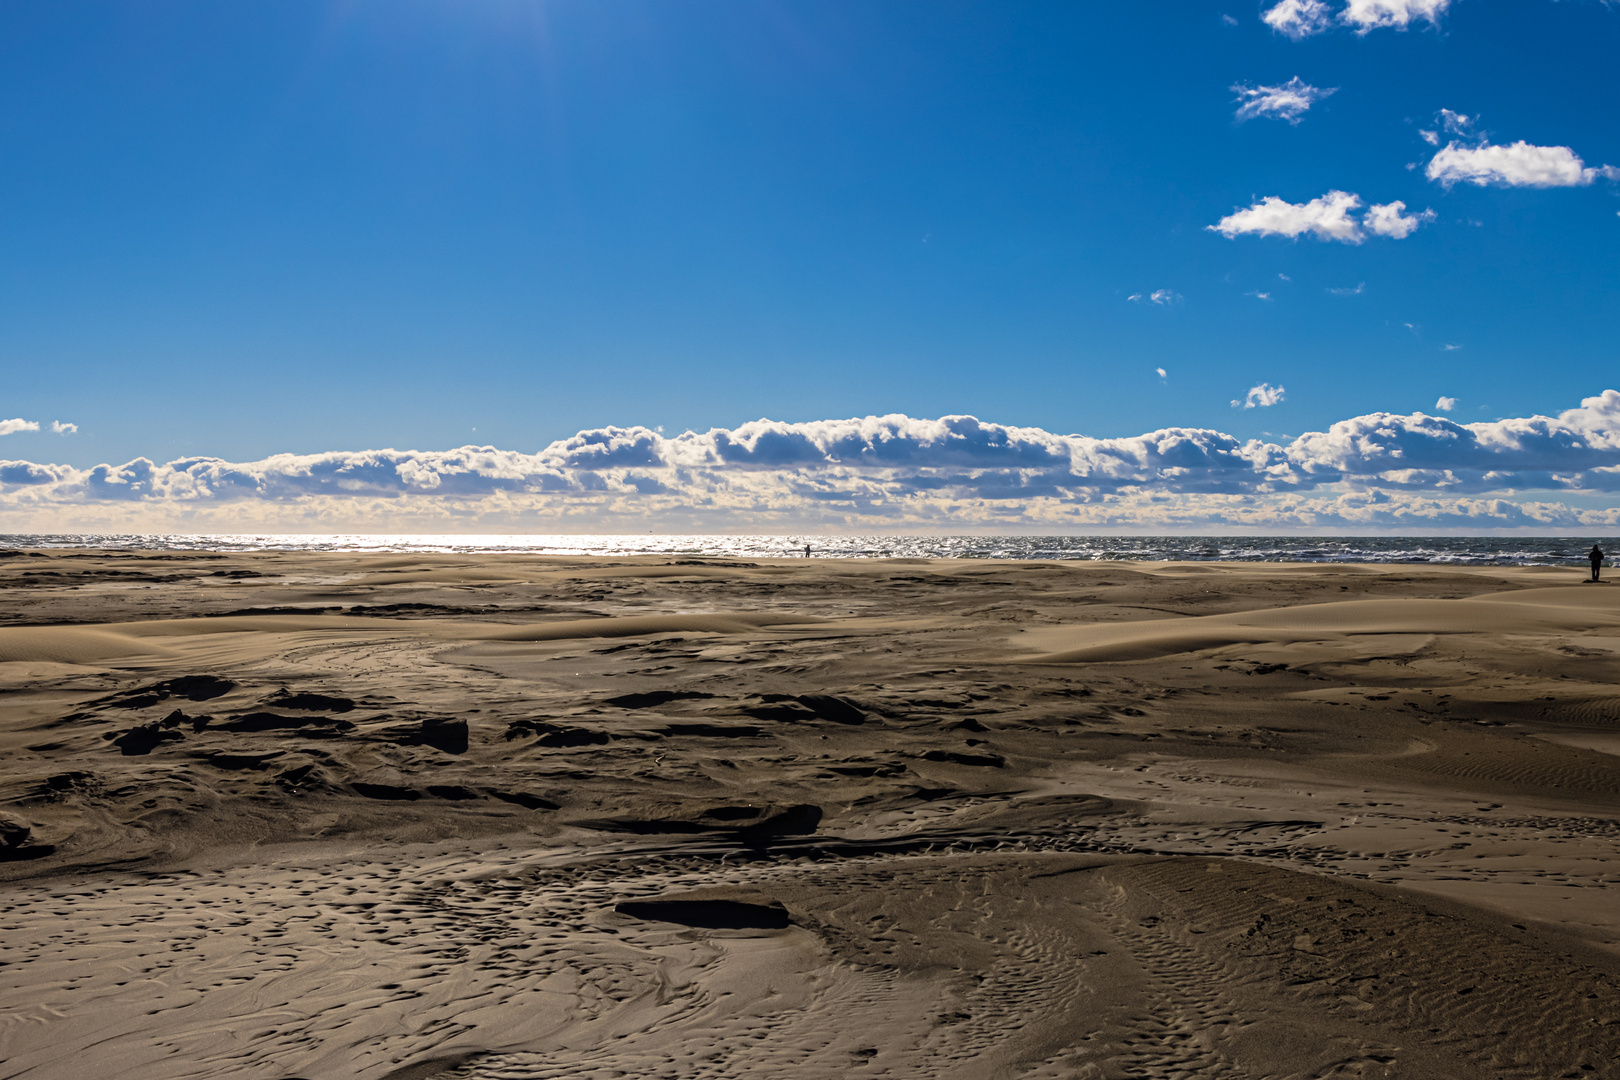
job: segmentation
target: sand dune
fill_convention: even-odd
[[[636,616],[564,621],[478,631],[478,637],[484,640],[517,641],[536,641],[639,636],[686,632],[724,634],[742,634],[777,626],[814,624],[825,621],[814,616],[755,613]]]
[[[1380,599],[1311,604],[1178,619],[1158,619],[1132,624],[1055,628],[1031,633],[1017,643],[1044,653],[1030,662],[1069,663],[1144,660],[1234,645],[1268,643],[1335,642],[1357,635],[1415,635],[1582,634],[1620,630],[1620,591],[1556,587],[1458,599]]]
[[[166,656],[168,651],[141,641],[138,637],[113,631],[79,627],[28,626],[24,627],[0,627],[0,663],[43,662],[65,664],[100,664],[111,660]]]
[[[1445,1078],[1620,1077],[1620,667],[1620,593],[1545,571],[1207,564],[764,561],[61,552],[0,561],[0,1077],[462,1077]]]
[[[297,635],[330,639],[378,637],[475,642],[536,642],[631,637],[676,633],[729,635],[754,633],[774,627],[806,627],[827,621],[813,616],[741,612],[569,619],[520,624],[420,621],[408,623],[382,618],[317,615],[260,615],[213,618],[160,619],[110,624],[105,629],[54,626],[0,627],[0,664],[44,663],[84,665],[176,659],[180,653],[197,658],[223,658],[226,654],[214,646],[202,654],[182,648],[186,642],[207,641],[222,635],[252,636],[253,640],[230,651],[240,658],[251,658],[283,647],[257,640]]]

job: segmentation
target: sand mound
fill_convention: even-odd
[[[724,634],[744,634],[772,627],[815,624],[826,621],[812,616],[748,613],[636,616],[575,620],[510,627],[481,631],[476,635],[483,640],[513,642],[637,636],[681,632]]]
[[[621,637],[678,632],[729,634],[748,633],[771,627],[814,624],[826,621],[815,616],[744,612],[730,613],[628,616],[551,621],[538,623],[502,624],[393,619],[378,617],[312,614],[273,614],[155,620],[117,624],[116,634],[130,638],[190,637],[239,633],[286,634],[311,632],[401,634],[493,641],[540,641],[576,638]],[[71,633],[112,636],[108,631],[44,629],[50,634]],[[0,629],[0,634],[24,634],[22,629]],[[43,659],[18,655],[17,659]]]
[[[118,624],[118,632],[135,638],[188,637],[223,634],[256,633],[296,633],[312,631],[349,632],[398,632],[410,630],[410,625],[387,619],[356,616],[264,614],[205,618],[162,619]]]
[[[1020,636],[1016,644],[1043,651],[1032,663],[1084,663],[1146,660],[1236,645],[1265,643],[1338,642],[1355,635],[1454,635],[1534,633],[1582,633],[1620,628],[1620,592],[1557,588],[1464,599],[1383,599],[1312,604],[1206,616],[1078,626],[1037,631]]]
[[[109,630],[74,627],[0,627],[0,662],[40,662],[79,665],[101,664],[114,661],[158,658],[171,655],[167,650]]]
[[[400,570],[361,575],[350,580],[347,584],[357,586],[393,586],[417,584],[439,584],[474,585],[525,580],[524,576],[483,570]]]

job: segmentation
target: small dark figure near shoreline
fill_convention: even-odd
[[[1591,573],[1590,582],[1599,582],[1599,573],[1602,561],[1605,556],[1603,551],[1595,544],[1588,555],[1591,566]]]

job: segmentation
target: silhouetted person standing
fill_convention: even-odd
[[[1595,582],[1599,581],[1599,573],[1601,564],[1604,557],[1604,553],[1595,543],[1588,555],[1591,566],[1591,581]]]

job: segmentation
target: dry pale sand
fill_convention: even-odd
[[[314,555],[12,552],[0,567],[0,1077],[58,1078],[863,1077],[1620,1077],[1620,587],[1579,584],[1584,571],[1341,566]]]

